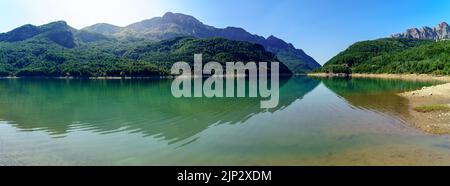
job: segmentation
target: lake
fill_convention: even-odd
[[[450,165],[450,137],[427,134],[410,126],[404,119],[409,117],[408,100],[396,95],[400,92],[422,88],[434,83],[412,82],[397,80],[295,77],[280,83],[280,104],[274,109],[261,109],[259,98],[174,98],[171,93],[171,80],[78,80],[36,79],[0,79],[0,165]]]

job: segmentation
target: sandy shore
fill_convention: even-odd
[[[409,92],[399,94],[408,99],[410,103],[410,109],[411,117],[406,119],[414,126],[423,130],[429,133],[436,134],[450,134],[450,108],[450,88],[450,83],[445,84],[431,87],[426,87],[420,90]],[[425,108],[426,112],[420,109],[417,108]]]

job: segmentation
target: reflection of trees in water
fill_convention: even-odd
[[[403,116],[409,116],[408,105],[408,100],[402,97],[397,95],[398,93],[416,89],[433,83],[422,82],[406,81],[402,80],[386,79],[355,78],[320,78],[326,87],[338,95],[352,105],[359,108],[368,109],[376,111],[402,115]]]
[[[53,80],[31,79],[0,80],[0,111],[0,117],[21,130],[43,130],[55,135],[65,134],[72,129],[87,130],[102,133],[114,132],[121,130],[135,133],[140,132],[147,136],[157,135],[169,140],[181,141],[188,138],[206,129],[211,125],[227,123],[234,124],[244,122],[254,115],[264,112],[273,112],[288,106],[296,100],[301,98],[317,86],[320,81],[303,77],[280,81],[281,88],[280,93],[280,103],[278,107],[270,110],[260,109],[261,98],[185,98],[178,99],[171,96],[171,80]]]

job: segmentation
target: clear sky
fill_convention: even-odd
[[[388,36],[394,33],[401,32],[410,27],[434,26],[443,21],[450,22],[450,0],[0,0],[0,32],[5,32],[24,24],[32,24],[39,25],[58,20],[65,20],[73,27],[80,28],[101,22],[109,23],[121,26],[153,17],[162,15],[168,11],[192,15],[206,24],[218,27],[235,26],[244,28],[250,32],[267,37],[267,36],[274,35],[294,44],[298,48],[303,49],[322,64],[335,55],[356,41],[374,39]]]

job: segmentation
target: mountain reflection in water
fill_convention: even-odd
[[[38,130],[45,131],[55,137],[62,137],[72,130],[79,130],[90,131],[100,134],[105,134],[125,131],[131,133],[141,133],[145,136],[154,136],[161,137],[172,143],[187,139],[195,135],[213,125],[243,123],[252,116],[265,112],[275,112],[288,106],[293,102],[300,99],[316,87],[321,81],[304,77],[281,80],[280,85],[280,103],[276,109],[260,109],[260,98],[174,98],[171,93],[171,80],[65,80],[43,79],[9,79],[0,81],[0,107],[5,109],[0,109],[0,119],[8,122],[23,131],[34,131]]]

